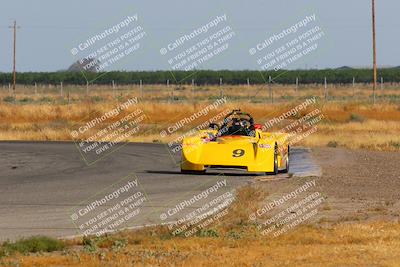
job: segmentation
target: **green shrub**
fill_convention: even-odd
[[[114,240],[113,244],[111,249],[113,250],[111,251],[119,251],[125,248],[128,244],[128,240],[126,239],[120,239],[118,240]]]
[[[352,113],[350,116],[350,121],[353,122],[360,122],[360,123],[365,121],[365,118],[357,114]]]
[[[84,237],[83,240],[83,247],[85,251],[90,253],[94,253],[98,250],[97,241],[92,238],[88,237]]]
[[[22,103],[29,103],[33,102],[33,99],[28,97],[27,97],[20,99],[19,102]]]
[[[391,146],[397,149],[400,149],[400,142],[390,141],[389,144],[389,146]]]
[[[52,103],[53,101],[53,99],[49,97],[43,97],[39,99],[39,102]]]
[[[13,242],[4,242],[0,248],[0,256],[7,256],[12,254],[16,252],[19,252],[24,254],[28,253],[45,252],[59,251],[64,249],[65,245],[62,241],[48,237],[42,236],[35,236],[37,237],[26,238]]]
[[[336,141],[329,141],[327,145],[328,147],[332,147],[336,148],[338,146],[338,142]]]
[[[15,97],[11,96],[7,96],[3,98],[3,101],[9,103],[11,103],[15,102]]]
[[[230,231],[227,235],[228,238],[237,240],[242,238],[242,235],[241,234],[234,231]]]
[[[202,237],[219,237],[219,235],[217,231],[212,229],[202,229],[201,231],[197,232],[197,236]]]

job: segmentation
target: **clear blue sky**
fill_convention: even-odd
[[[201,1],[183,0],[156,1],[152,0],[141,1],[127,0],[108,1],[102,0],[69,1],[31,0],[2,0],[0,11],[0,72],[10,72],[12,68],[12,32],[8,27],[15,18],[21,27],[18,31],[18,71],[55,71],[67,68],[75,60],[70,51],[76,44],[120,21],[130,14],[138,14],[139,20],[147,35],[141,43],[141,51],[113,68],[124,70],[149,70],[170,69],[167,60],[159,52],[161,48],[183,34],[187,33],[208,22],[217,15],[226,14],[228,18],[228,23],[237,35],[231,40],[229,48],[224,54],[209,61],[203,68],[212,69],[258,69],[255,58],[249,55],[249,49],[270,35],[279,32],[305,16],[315,13],[317,17],[317,24],[322,27],[325,35],[316,53],[306,57],[296,63],[292,68],[318,67],[319,68],[347,66],[369,66],[371,62],[371,0],[343,0],[331,1],[311,0],[273,1],[251,0],[247,1],[217,0],[205,0]],[[398,15],[400,8],[400,0],[377,0],[378,64],[382,66],[400,66],[400,54],[398,49],[400,42],[400,19]]]

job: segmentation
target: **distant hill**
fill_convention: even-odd
[[[338,70],[350,70],[354,69],[348,66],[344,66],[336,68]]]
[[[96,59],[89,59],[85,58],[81,60],[79,60],[71,65],[67,70],[67,72],[82,72],[80,71],[96,73],[100,63],[101,62]]]

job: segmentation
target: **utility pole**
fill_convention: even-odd
[[[272,84],[272,80],[271,76],[269,76],[268,83],[269,88],[269,92],[271,103],[272,103],[274,102],[273,97],[273,93],[272,86],[271,82]]]
[[[375,0],[372,0],[372,26],[373,44],[373,86],[373,104],[375,104],[376,98],[376,91],[375,93],[377,82],[377,75],[376,56],[376,36],[375,17]]]
[[[15,98],[16,82],[16,34],[17,28],[21,28],[19,27],[17,27],[17,23],[14,19],[14,23],[13,26],[9,26],[9,28],[13,29],[13,94]]]

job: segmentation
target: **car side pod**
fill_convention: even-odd
[[[188,161],[185,156],[183,152],[182,155],[182,161],[180,165],[181,165],[181,173],[188,174],[204,174],[206,171],[204,165],[194,164]]]

